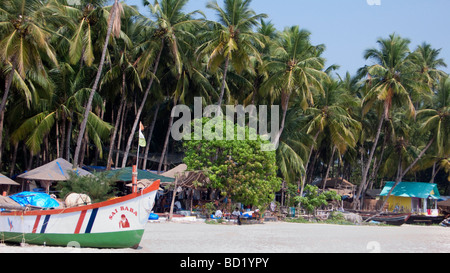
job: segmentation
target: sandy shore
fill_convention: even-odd
[[[201,223],[173,223],[161,222],[148,224],[139,249],[121,249],[117,250],[107,249],[83,249],[56,247],[26,246],[0,246],[0,253],[369,253],[373,252],[380,253],[450,253],[450,229],[436,226],[417,226],[405,225],[401,227],[377,226],[350,226],[315,224],[299,224],[278,222],[244,226],[230,225],[213,225]]]

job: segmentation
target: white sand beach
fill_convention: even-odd
[[[400,227],[384,226],[354,226],[315,224],[301,224],[278,222],[259,225],[215,225],[200,223],[175,223],[162,222],[148,224],[140,246],[137,250],[131,249],[84,249],[57,247],[27,246],[0,246],[0,253],[450,253],[450,229],[437,226],[419,226],[405,225]]]

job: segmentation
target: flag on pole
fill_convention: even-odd
[[[139,135],[139,146],[142,147],[146,147],[146,141],[145,137],[143,133],[144,127],[142,123],[143,122],[140,122]]]

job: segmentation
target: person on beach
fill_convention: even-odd
[[[238,226],[239,225],[241,225],[240,216],[241,218],[241,213],[238,208],[235,208],[235,211],[233,211],[232,216],[232,218],[237,219]]]
[[[223,215],[222,211],[219,209],[215,212],[214,218],[215,216],[215,219],[221,219]]]

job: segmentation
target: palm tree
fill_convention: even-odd
[[[62,8],[74,21],[73,34],[69,41],[69,50],[68,55],[70,59],[70,63],[73,65],[81,61],[90,68],[94,63],[95,58],[94,51],[94,42],[96,39],[97,32],[101,30],[101,26],[104,22],[103,12],[105,11],[102,6],[105,1],[103,0],[95,0],[93,1],[88,1],[84,2],[80,5],[72,6],[66,5]]]
[[[148,96],[157,73],[163,51],[167,43],[171,56],[174,60],[177,73],[181,73],[181,59],[179,49],[179,41],[182,35],[188,35],[185,30],[190,26],[199,22],[199,20],[192,19],[192,15],[200,12],[196,11],[187,14],[182,11],[189,0],[162,0],[161,3],[155,0],[154,5],[145,0],[145,4],[149,6],[155,21],[154,20],[155,28],[150,24],[152,39],[147,39],[140,47],[145,48],[149,44],[154,48],[151,48],[141,56],[141,63],[142,71],[147,72],[149,67],[153,65],[153,71],[149,82],[143,97],[130,133],[122,163],[122,167],[125,167],[138,124]],[[157,51],[156,60],[154,58]]]
[[[349,110],[352,106],[355,106],[356,100],[348,92],[345,88],[342,81],[335,80],[329,76],[322,81],[323,93],[315,95],[315,106],[309,108],[304,112],[312,118],[307,127],[307,134],[315,134],[314,141],[315,143],[321,133],[327,132],[324,138],[324,142],[331,144],[331,153],[330,160],[328,164],[324,181],[328,179],[330,168],[336,152],[342,155],[346,152],[348,148],[354,148],[357,144],[359,132],[361,129],[361,123],[355,119],[350,115]],[[303,193],[304,182],[300,191]],[[311,146],[310,157],[312,151],[314,146]],[[310,158],[307,159],[309,163]]]
[[[306,172],[305,167],[305,163],[311,142],[313,141],[311,136],[305,132],[304,128],[307,121],[303,109],[294,105],[288,112],[286,118],[285,130],[283,135],[281,137],[278,149],[276,151],[277,164],[280,172],[285,182],[291,184],[295,182],[299,182],[299,177]],[[297,189],[300,189],[299,184]]]
[[[424,43],[419,45],[415,51],[411,55],[412,62],[415,64],[423,77],[426,84],[433,88],[441,77],[445,76],[445,73],[441,70],[439,70],[439,67],[447,67],[447,65],[442,58],[439,58],[439,55],[442,49],[433,49],[430,44]]]
[[[433,144],[433,154],[431,158],[434,164],[433,169],[434,171],[432,175],[434,180],[436,164],[437,164],[442,160],[447,158],[450,153],[449,131],[450,125],[450,80],[448,76],[442,78],[438,83],[438,88],[437,88],[432,107],[418,111],[418,120],[422,121],[422,127],[421,129],[427,132],[431,132],[435,137],[435,141]]]
[[[112,157],[115,149],[116,139],[119,128],[122,113],[127,103],[127,97],[131,95],[133,89],[137,89],[142,92],[143,89],[139,73],[137,67],[137,52],[131,49],[135,46],[137,36],[140,30],[141,20],[134,19],[140,14],[134,8],[126,5],[123,5],[124,15],[122,19],[122,24],[123,33],[119,39],[116,39],[115,46],[111,55],[111,63],[110,68],[105,74],[101,83],[100,89],[109,93],[105,96],[110,98],[119,96],[119,109],[118,109],[115,123],[114,130],[111,136],[110,143],[109,152],[107,160],[107,169],[110,169],[112,164]]]
[[[413,63],[411,62],[409,46],[410,41],[392,33],[387,39],[378,39],[379,49],[370,49],[365,52],[365,59],[372,59],[375,63],[374,65],[360,69],[359,73],[369,75],[368,85],[370,89],[363,100],[363,114],[365,114],[377,103],[382,112],[379,116],[379,122],[367,163],[363,168],[362,180],[356,196],[358,201],[362,191],[366,186],[369,171],[380,137],[384,122],[389,119],[392,107],[394,106],[405,107],[409,117],[415,117],[416,111],[410,96],[410,92],[415,92],[420,93],[425,87],[418,79]],[[358,207],[358,202],[354,202],[354,208]]]
[[[281,104],[283,112],[280,131],[273,142],[277,145],[284,129],[287,111],[289,107],[289,102],[292,95],[299,95],[301,99],[301,106],[304,110],[310,105],[314,104],[313,96],[311,91],[311,87],[315,86],[317,90],[322,91],[320,79],[327,75],[322,71],[324,63],[324,59],[319,56],[323,49],[321,46],[313,46],[310,42],[310,33],[305,30],[300,30],[298,26],[287,28],[281,33],[276,41],[277,46],[272,56],[266,65],[266,69],[272,73],[262,87],[266,94],[273,93],[272,96],[281,98]]]
[[[0,140],[3,136],[3,123],[4,115],[11,87],[14,81],[20,85],[22,90],[29,91],[24,82],[27,76],[28,72],[32,71],[33,76],[40,81],[45,81],[47,77],[46,66],[43,61],[44,59],[55,65],[59,64],[58,63],[54,50],[49,41],[51,36],[48,27],[62,21],[62,17],[57,14],[53,16],[54,7],[41,1],[33,0],[4,0],[0,6],[0,59],[2,63],[1,67],[5,76],[5,87],[2,99],[0,105]],[[25,93],[28,100],[28,107],[31,100],[30,93]],[[0,143],[0,152],[2,148]]]
[[[218,22],[211,22],[210,29],[203,34],[208,40],[198,48],[198,51],[209,55],[208,68],[215,72],[223,63],[223,73],[218,104],[221,107],[224,96],[227,80],[227,74],[229,70],[230,63],[238,73],[242,72],[250,63],[250,55],[257,58],[260,54],[254,44],[264,45],[260,40],[260,36],[251,29],[259,25],[259,20],[268,16],[265,14],[257,14],[250,8],[251,0],[224,0],[224,8],[221,8],[216,1],[208,2],[206,7],[217,12]]]
[[[110,13],[108,21],[108,27],[105,41],[100,62],[94,84],[93,84],[87,104],[85,108],[85,112],[80,127],[79,134],[77,140],[77,144],[76,149],[74,155],[74,161],[73,163],[74,167],[77,167],[79,163],[79,159],[82,142],[85,132],[92,106],[93,99],[99,85],[100,79],[102,73],[109,42],[110,38],[114,28],[114,35],[118,38],[120,31],[120,17],[123,9],[121,4],[116,0],[115,0]]]

